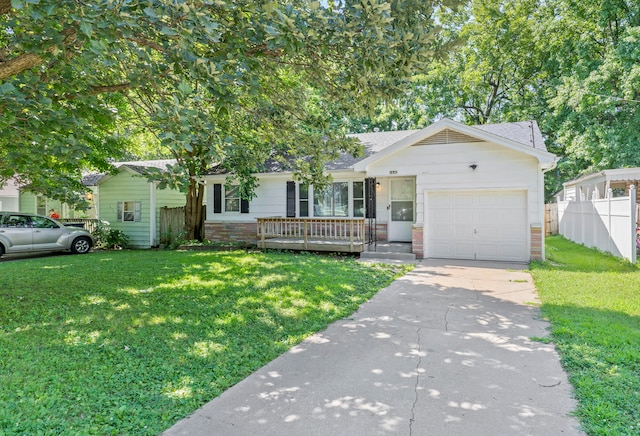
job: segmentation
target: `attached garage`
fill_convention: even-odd
[[[461,259],[513,261],[529,261],[527,195],[525,190],[503,190],[498,191],[453,191],[425,192],[426,213],[425,217],[427,257]]]

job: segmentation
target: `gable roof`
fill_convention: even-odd
[[[325,169],[329,171],[365,171],[368,165],[412,145],[444,144],[466,142],[493,142],[534,156],[543,164],[543,168],[550,168],[554,166],[556,161],[555,156],[547,151],[544,139],[536,121],[530,121],[470,126],[448,119],[443,119],[423,129],[361,133],[346,136],[358,139],[363,146],[364,154],[357,157],[347,153],[340,153],[338,158],[326,164]],[[284,163],[269,158],[263,165],[262,174],[269,173],[280,173],[290,171]],[[220,166],[215,166],[209,170],[208,175],[222,175],[226,172]]]
[[[174,159],[160,159],[156,160],[134,161],[114,162],[110,164],[120,171],[125,171],[135,175],[139,175],[143,176],[148,174],[150,168],[155,168],[161,170],[166,170],[168,165],[175,165],[177,161]],[[82,183],[88,186],[94,186],[107,180],[113,176],[107,173],[91,173],[84,176],[83,177]]]
[[[417,130],[373,155],[368,156],[353,165],[353,169],[357,171],[365,171],[370,164],[385,158],[415,144],[467,142],[492,142],[514,150],[520,151],[536,157],[545,169],[554,167],[556,160],[555,156],[547,151],[542,135],[536,122],[534,121],[475,126],[470,126],[445,118],[421,130]]]

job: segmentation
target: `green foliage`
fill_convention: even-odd
[[[449,53],[414,75],[410,90],[390,104],[381,104],[372,116],[350,118],[353,131],[369,131],[375,128],[421,128],[444,116],[474,124],[516,121],[536,119],[545,137],[547,147],[562,158],[556,171],[548,174],[546,182],[547,198],[562,187],[562,183],[585,172],[609,168],[640,166],[640,103],[640,3],[625,0],[592,2],[577,2],[570,0],[470,0],[465,7],[454,10],[440,8],[436,13],[443,30],[437,35],[438,43]]]
[[[3,291],[0,309],[0,434],[141,434],[156,435],[308,336],[325,328],[331,322],[349,315],[406,267],[361,264],[352,260],[337,260],[329,257],[237,252],[122,251],[97,253],[79,257],[60,256],[0,263],[0,284]]]
[[[4,115],[0,121],[0,180],[18,174],[22,182],[52,198],[61,198],[73,205],[81,171],[90,167],[108,171],[107,158],[129,155],[127,147],[144,153],[131,119],[158,138],[162,154],[177,158],[178,164],[168,174],[153,174],[164,185],[178,187],[188,193],[187,214],[202,202],[194,180],[216,164],[240,182],[245,197],[251,197],[257,181],[251,176],[268,158],[288,164],[299,178],[323,180],[323,164],[341,151],[358,151],[330,121],[327,107],[338,117],[367,112],[379,101],[402,93],[411,74],[431,63],[435,25],[431,15],[437,6],[458,1],[389,0],[330,2],[181,1],[115,2],[108,0],[78,3],[70,0],[15,1],[1,3],[2,31],[0,35],[0,109]],[[137,137],[128,145],[131,133]]]
[[[95,239],[95,244],[96,248],[111,249],[118,249],[127,248],[129,241],[129,237],[122,230],[111,228],[109,224],[105,222],[101,222],[97,227],[92,234]]]
[[[640,403],[640,272],[637,265],[631,265],[619,259],[573,243],[561,237],[550,237],[546,240],[548,261],[533,263],[531,270],[542,304],[542,312],[552,323],[551,337],[556,344],[561,356],[562,364],[567,371],[579,403],[577,414],[585,431],[590,435],[637,434],[640,429],[640,411],[636,405]]]

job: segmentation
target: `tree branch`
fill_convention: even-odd
[[[4,80],[8,78],[35,67],[43,63],[44,61],[40,55],[33,53],[24,53],[7,61],[0,63],[0,80]]]
[[[0,0],[0,15],[8,15],[12,8],[11,4],[11,0]]]
[[[7,61],[0,63],[0,80],[4,80],[8,78],[38,66],[44,63],[44,59],[38,54],[34,53],[23,53]],[[63,47],[70,47],[77,41],[77,30],[74,28],[67,28],[61,33],[65,36],[62,42]],[[45,53],[51,53],[55,50],[56,46],[52,45],[45,49]]]

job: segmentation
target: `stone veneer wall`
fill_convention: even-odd
[[[376,233],[377,241],[387,241],[387,223],[376,223]],[[365,221],[366,232],[367,236],[369,231],[368,220]]]
[[[542,247],[543,242],[544,244],[543,235],[543,231],[542,227],[538,226],[531,226],[530,231],[530,239],[531,243],[530,258],[532,260],[543,260]]]
[[[424,258],[424,229],[422,224],[413,224],[412,229],[412,253],[415,254],[416,258],[420,258],[420,259]]]
[[[257,226],[256,222],[237,222],[205,221],[205,239],[216,242],[242,242],[250,244],[256,244],[256,238]]]

